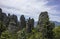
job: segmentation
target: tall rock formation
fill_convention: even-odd
[[[38,24],[40,25],[39,28],[40,26],[39,31],[42,31],[44,27],[45,24],[49,22],[49,19],[48,12],[41,12],[40,16],[39,14],[39,19]]]
[[[6,22],[7,16],[4,12],[3,14],[1,7],[0,9],[0,36],[1,34],[5,29],[6,31],[6,26],[7,28],[6,24],[7,20]]]
[[[53,39],[53,31],[52,31],[54,27],[54,23],[53,25],[49,20],[48,12],[44,11],[46,12],[41,12],[41,14],[39,16],[39,21],[38,22],[39,26],[39,30],[42,34],[42,39],[46,39],[44,38],[49,39]]]
[[[2,28],[2,23],[1,25],[2,21],[2,9],[0,7],[0,37],[2,32],[1,26]]]
[[[26,21],[24,15],[21,15],[20,19],[20,23],[21,29],[26,28]]]
[[[8,26],[8,30],[12,33],[18,32],[17,31],[17,21],[18,23],[17,16],[15,15],[10,15],[9,18],[10,21]]]
[[[31,33],[32,31],[33,28],[34,30],[34,19],[31,19],[29,18],[26,25],[26,29],[27,33]]]

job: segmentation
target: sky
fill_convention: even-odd
[[[14,14],[18,16],[18,20],[22,14],[23,15],[24,15],[26,19],[30,17],[35,19],[35,21],[38,21],[39,15],[41,12],[47,11],[50,19],[50,21],[55,21],[60,22],[60,0],[0,0],[0,8],[2,8],[3,12],[7,13],[5,14],[11,13],[9,14]]]

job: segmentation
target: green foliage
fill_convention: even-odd
[[[60,39],[60,26],[59,27],[55,27],[55,24],[54,23],[52,23],[49,20],[48,12],[41,12],[41,14],[39,15],[39,21],[38,21],[38,24],[36,28],[34,27],[34,19],[32,18],[32,19],[29,18],[26,25],[26,21],[24,15],[21,15],[21,17],[20,17],[20,25],[18,25],[19,23],[17,19],[17,16],[16,15],[13,15],[11,16],[10,14],[7,16],[5,14],[2,13],[2,9],[0,9],[0,39]],[[18,31],[17,26],[20,26],[21,27],[21,30]],[[4,19],[5,16],[8,17],[8,19]],[[11,31],[9,32],[9,30],[11,28]],[[7,27],[6,26],[8,26],[9,28],[7,29]],[[14,33],[11,33],[12,30]],[[55,34],[55,37],[54,37]],[[26,32],[26,31],[28,31]],[[2,14],[3,14],[3,15]],[[10,26],[9,26],[10,25]],[[14,26],[14,27],[13,26]],[[16,26],[16,27],[15,26]],[[27,33],[28,32],[28,33]]]
[[[3,21],[0,20],[0,35],[1,37],[2,32],[6,30],[7,29],[6,25],[4,25]]]
[[[9,32],[8,31],[4,31],[3,33],[2,31],[1,39],[6,39],[10,38]]]
[[[53,31],[55,32],[55,39],[60,39],[60,26],[56,27],[55,27]]]
[[[2,31],[1,38],[2,39],[17,39],[17,34],[12,34],[7,30],[3,32]]]
[[[25,30],[25,28],[21,29],[23,30],[17,32],[18,36],[18,39],[26,39],[27,34]]]
[[[24,29],[16,33],[18,33],[18,39],[41,39],[42,37],[41,38],[42,34],[41,33],[36,30],[38,29],[33,29],[31,33],[27,33],[25,30],[25,27]]]

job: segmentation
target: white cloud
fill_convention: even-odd
[[[3,10],[3,12],[5,12],[18,15],[24,14],[26,17],[31,17],[35,19],[36,20],[38,20],[38,17],[41,11],[48,11],[49,13],[49,15],[54,14],[60,14],[55,12],[57,12],[57,11],[53,9],[57,6],[49,6],[45,5],[49,2],[46,0],[0,0],[0,6]],[[58,18],[60,17],[55,17],[59,20],[53,19],[52,18],[52,16],[50,16],[51,21],[52,20],[56,21],[60,20]],[[55,18],[54,15],[53,17]]]
[[[49,15],[50,16],[50,20],[53,21],[55,21],[60,22],[60,17],[59,16]]]

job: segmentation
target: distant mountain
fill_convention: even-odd
[[[34,27],[38,26],[37,25],[37,21],[35,22],[34,23]]]
[[[55,26],[59,26],[60,24],[60,22],[54,21],[50,21],[55,23]],[[36,28],[37,22],[37,21],[33,24],[36,24],[34,25]]]
[[[55,24],[55,26],[59,26],[60,24],[60,22],[54,21],[53,21]]]

